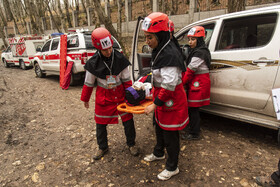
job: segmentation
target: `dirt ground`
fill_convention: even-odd
[[[36,78],[33,68],[25,71],[15,67],[6,69],[1,62],[0,68],[0,186],[14,187],[19,186],[59,186],[89,187],[94,186],[183,186],[199,187],[234,186],[258,186],[254,181],[255,176],[271,174],[276,168],[280,154],[276,138],[278,132],[260,127],[206,114],[202,114],[202,130],[203,138],[198,141],[181,141],[181,150],[179,160],[180,173],[168,181],[159,181],[156,176],[164,168],[165,160],[150,163],[143,161],[144,155],[151,153],[155,142],[155,135],[152,123],[152,115],[134,115],[137,133],[137,144],[141,150],[141,154],[136,157],[131,156],[126,146],[124,132],[121,124],[108,126],[108,134],[110,151],[102,160],[96,161],[91,159],[97,148],[95,133],[94,110],[94,97],[92,98],[90,109],[86,110],[80,100],[82,84],[65,90],[60,89],[58,76],[48,76],[44,79]]]

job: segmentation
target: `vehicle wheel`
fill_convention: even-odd
[[[42,71],[38,63],[36,63],[34,67],[36,76],[40,78],[42,78],[46,76],[46,74],[42,72]]]
[[[26,70],[27,69],[25,64],[23,60],[20,60],[20,68],[24,70]]]
[[[73,72],[72,73],[71,75],[70,86],[75,86],[77,83],[76,79],[75,81],[76,78]]]
[[[4,58],[3,60],[4,66],[5,68],[9,68],[10,67],[6,60]]]

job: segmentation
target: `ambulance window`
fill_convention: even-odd
[[[78,35],[73,35],[75,36],[70,36],[67,40],[67,48],[70,48],[79,47],[79,44]]]
[[[205,35],[204,39],[206,46],[208,46],[210,42],[210,40],[212,36],[215,25],[214,23],[209,23],[211,24],[201,25],[199,26],[203,26],[205,30]],[[187,44],[188,44],[188,39],[187,34],[189,30],[188,30],[179,36],[177,38],[179,45],[182,47]]]
[[[44,52],[49,51],[51,40],[49,40],[43,47],[41,52]]]
[[[56,50],[58,47],[59,43],[59,39],[54,39],[51,46],[51,50]]]
[[[95,48],[92,43],[91,34],[85,34],[84,36],[86,49],[95,49]]]
[[[8,48],[7,47],[6,52],[11,52],[11,49],[9,45]]]
[[[254,47],[263,46],[267,44],[271,39],[273,35],[275,29],[277,18],[277,13],[271,13],[269,14],[258,15],[248,16],[244,17],[225,20],[222,26],[220,35],[216,46],[216,50],[229,50],[241,48],[250,48]]]

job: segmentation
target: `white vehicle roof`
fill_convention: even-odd
[[[272,6],[266,7],[253,9],[242,11],[231,13],[226,14],[212,17],[211,18],[207,18],[199,21],[197,21],[186,26],[181,29],[176,35],[180,34],[180,31],[182,31],[186,28],[188,28],[193,25],[199,25],[205,23],[203,22],[207,22],[222,19],[232,18],[236,18],[241,17],[245,15],[256,14],[260,14],[272,12],[279,12],[280,10],[280,5],[274,5],[276,6]]]

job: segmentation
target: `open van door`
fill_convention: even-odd
[[[131,59],[132,65],[132,75],[133,81],[136,81],[139,77],[148,73],[151,71],[151,50],[147,44],[146,46],[145,40],[144,33],[141,29],[142,23],[144,19],[143,17],[138,17],[138,21],[137,22],[136,27],[133,38],[132,47],[132,55]]]

